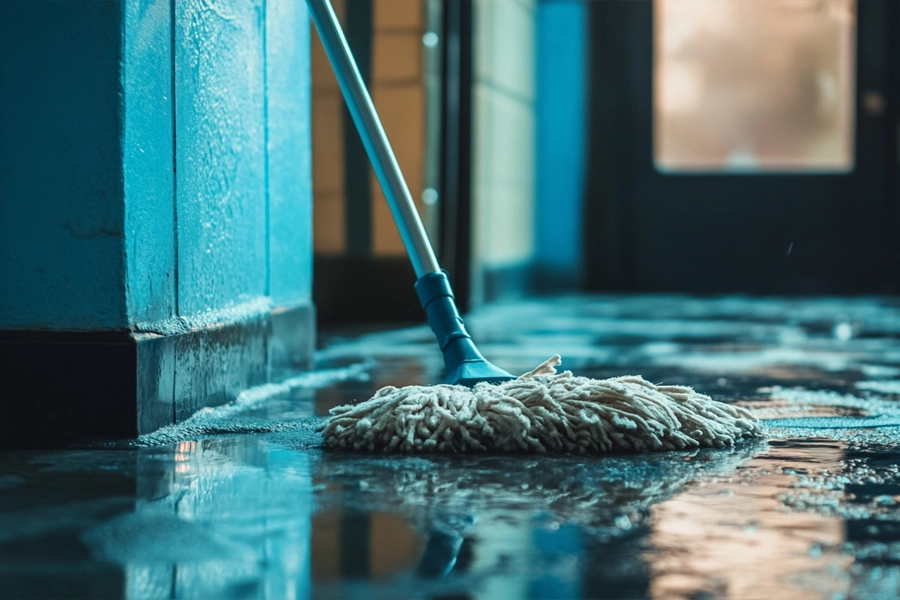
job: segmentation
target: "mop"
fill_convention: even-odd
[[[533,371],[513,380],[496,384],[476,383],[473,388],[451,384],[381,388],[372,399],[361,403],[335,407],[321,429],[328,447],[362,451],[407,452],[537,452],[596,453],[615,450],[620,451],[680,450],[708,447],[720,448],[734,445],[738,440],[762,435],[762,425],[747,409],[719,402],[684,386],[657,386],[636,375],[600,380],[575,376],[569,371],[555,373],[561,358],[557,354]]]
[[[555,372],[561,358],[555,355],[534,370],[517,378],[486,360],[477,349],[458,312],[447,274],[440,268],[395,157],[329,0],[306,0],[311,15],[402,238],[417,277],[415,288],[443,355],[447,377],[444,384],[433,386],[384,387],[367,401],[358,404],[335,407],[320,428],[326,447],[369,452],[501,452],[505,451],[591,453],[616,450],[627,451],[669,450],[731,446],[743,439],[764,436],[763,426],[747,409],[718,402],[685,386],[657,386],[636,376],[598,380]]]

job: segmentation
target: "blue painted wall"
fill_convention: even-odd
[[[175,62],[176,136],[176,212],[177,218],[178,312],[189,315],[262,297],[266,291],[266,223],[264,6],[260,1],[243,0],[211,3],[203,0],[176,1]]]
[[[174,164],[171,9],[169,0],[126,1],[123,6],[124,40],[122,55],[122,137],[121,144],[124,178],[126,284],[128,314],[132,323],[152,323],[169,319],[175,315],[176,281],[175,250]]]
[[[187,324],[233,321],[276,306],[311,303],[311,194],[309,118],[309,27],[304,3],[297,0],[175,0],[174,6],[167,0],[5,0],[0,3],[0,329],[100,330],[129,328],[167,332]]]
[[[121,157],[120,80],[119,64],[122,36],[119,4],[111,0],[52,2],[29,0],[3,0],[0,4],[0,327],[7,329],[97,329],[120,328],[127,326],[125,295],[123,169]]]
[[[536,261],[545,285],[578,285],[582,262],[582,209],[587,122],[586,104],[587,60],[587,0],[538,0],[537,11],[536,51],[537,88],[536,117],[537,178],[536,205]]]
[[[312,237],[312,178],[310,108],[310,26],[305,2],[297,0],[267,0],[266,10],[267,88],[269,236],[269,282],[268,293],[278,306],[309,303],[312,293],[313,242]]]

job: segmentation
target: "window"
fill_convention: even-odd
[[[654,158],[657,169],[663,172],[845,172],[853,169],[856,0],[654,0]]]

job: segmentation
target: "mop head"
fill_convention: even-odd
[[[421,453],[489,452],[594,453],[609,451],[650,451],[732,446],[741,439],[764,436],[764,427],[748,409],[716,401],[685,386],[657,386],[636,375],[600,380],[575,376],[569,371],[557,374],[555,367],[562,362],[558,354],[520,378],[499,384],[478,383],[474,388],[453,385],[384,387],[366,402],[335,407],[320,428],[327,447],[346,450]]]

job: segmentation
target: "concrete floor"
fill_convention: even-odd
[[[0,453],[0,597],[287,598],[892,598],[900,594],[900,302],[896,299],[695,299],[673,295],[549,299],[488,307],[467,320],[484,354],[512,372],[524,372],[558,351],[567,369],[594,377],[639,373],[651,380],[690,385],[723,401],[749,404],[767,421],[772,439],[725,450],[589,457],[489,456],[417,457],[359,456],[322,451],[314,426],[332,405],[368,398],[380,386],[437,382],[441,358],[426,328],[414,328],[358,335],[362,329],[324,335],[319,372],[242,394],[237,405],[206,411],[186,423],[139,440],[60,451],[17,451]]]

